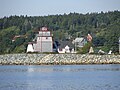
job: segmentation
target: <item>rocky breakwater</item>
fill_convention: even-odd
[[[4,55],[0,55],[0,64],[3,65],[54,65],[58,64],[60,65],[79,64],[120,64],[120,55],[97,55],[81,54],[8,54]]]

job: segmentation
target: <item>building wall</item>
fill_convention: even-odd
[[[43,41],[42,44],[42,52],[53,52],[53,45],[51,41],[46,41],[48,42]]]
[[[37,43],[35,44],[33,44],[34,50],[36,52],[52,52],[53,50],[53,46],[52,37],[37,37]]]
[[[41,42],[36,42],[38,43],[33,44],[34,52],[41,52]]]
[[[79,47],[83,47],[87,42],[84,38],[83,41],[79,42],[76,42],[78,48]]]

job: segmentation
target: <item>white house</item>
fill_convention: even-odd
[[[65,47],[65,51],[66,53],[70,53],[70,48],[67,44]]]
[[[65,53],[65,49],[63,48],[64,49],[59,49],[58,47],[58,53]]]
[[[58,53],[75,53],[74,49],[73,47],[70,51],[70,48],[67,44],[64,48],[60,49],[58,47]]]
[[[59,41],[60,45],[58,48],[58,53],[74,53],[74,46],[71,41]]]

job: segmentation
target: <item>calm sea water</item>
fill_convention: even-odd
[[[0,66],[0,90],[120,90],[120,65],[64,65],[58,66],[60,65],[57,65],[53,66]]]

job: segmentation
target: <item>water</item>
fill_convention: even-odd
[[[0,66],[0,90],[120,90],[120,66],[119,64],[117,65],[64,65],[58,66],[60,65],[52,66]]]

